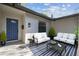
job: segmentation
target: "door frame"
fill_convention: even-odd
[[[18,24],[18,34],[17,32],[18,39],[16,40],[9,40],[11,41],[15,41],[19,40],[19,23],[18,19],[7,17],[6,18],[6,35],[7,33],[7,19],[12,19],[17,20]],[[7,41],[8,41],[8,40],[7,39]]]

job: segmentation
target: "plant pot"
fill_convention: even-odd
[[[50,40],[53,40],[54,37],[52,36],[50,36]]]
[[[6,44],[6,41],[0,41],[0,45],[3,46]]]

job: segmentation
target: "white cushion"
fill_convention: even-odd
[[[57,37],[63,37],[63,33],[59,33],[58,32]]]
[[[38,43],[40,43],[50,40],[49,36],[48,38],[38,38]]]
[[[41,35],[44,35],[42,36],[47,37],[47,34],[45,33],[41,33]]]
[[[74,44],[75,42],[75,40],[68,39],[67,41],[66,39],[66,43]]]
[[[63,35],[63,38],[67,38],[68,36],[67,32],[66,34],[65,32]]]
[[[39,33],[34,33],[34,37],[37,38],[41,38],[41,34]]]
[[[75,41],[76,35],[74,34],[69,34],[68,37],[70,39],[74,39]]]
[[[60,40],[60,38],[58,37],[54,37],[54,40]]]
[[[40,43],[50,40],[50,38],[46,36],[48,35],[45,33],[34,33],[34,36],[37,40],[38,38],[38,43]],[[35,42],[36,42],[36,41],[35,40]]]

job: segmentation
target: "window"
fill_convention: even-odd
[[[38,27],[38,32],[46,32],[46,23],[45,22],[41,22],[40,20]]]

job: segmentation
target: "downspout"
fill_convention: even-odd
[[[77,27],[77,34],[76,35],[78,40],[78,14],[77,16],[77,23],[76,21],[77,25],[76,24]]]
[[[76,46],[76,51],[75,55],[78,55],[78,49],[79,51],[78,43],[79,45],[78,40],[78,29],[79,31],[78,26],[78,14],[76,17],[76,22],[77,32],[76,37],[77,37],[75,42]]]
[[[75,42],[78,48],[78,14],[76,17],[76,26],[77,30],[76,28],[77,32],[76,37],[76,42]]]

